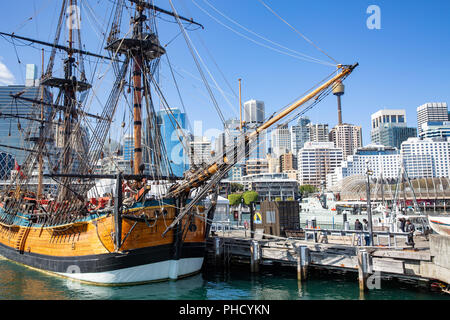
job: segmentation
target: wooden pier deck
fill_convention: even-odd
[[[404,240],[397,240],[398,244],[394,245],[391,238],[381,237],[373,242],[380,245],[365,247],[355,245],[354,238],[347,236],[328,236],[327,243],[320,243],[320,237],[312,240],[275,237],[266,239],[256,236],[257,239],[251,239],[248,231],[238,230],[219,232],[215,235],[208,238],[206,263],[225,266],[237,264],[249,264],[252,272],[258,272],[260,265],[279,265],[297,267],[298,280],[306,280],[309,268],[318,268],[354,272],[358,272],[360,289],[365,290],[370,289],[370,283],[374,278],[368,279],[373,275],[382,279],[396,278],[414,282],[426,286],[434,282],[450,284],[450,268],[436,264],[434,255],[446,254],[443,252],[432,252],[429,240],[422,236],[415,236],[415,248],[406,245]]]

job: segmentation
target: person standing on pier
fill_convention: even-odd
[[[406,232],[408,232],[408,242],[405,244],[410,245],[414,248],[415,245],[413,237],[414,237],[414,233],[415,229],[414,223],[413,225],[409,219],[407,220],[406,221]]]
[[[366,233],[364,234],[365,246],[369,246],[371,245],[370,242],[370,237],[368,233]],[[363,219],[363,231],[368,232],[369,230],[368,221],[365,219]]]
[[[360,223],[359,219],[356,219],[355,223],[354,228],[356,231],[361,231],[363,230],[363,226],[361,222]],[[362,245],[362,238],[361,233],[358,233],[358,244],[361,245]]]
[[[406,219],[405,218],[401,218],[399,219],[400,225],[399,227],[402,232],[405,232]]]

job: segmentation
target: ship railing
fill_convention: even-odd
[[[351,236],[355,235],[354,239],[356,244],[352,243],[352,245],[360,246],[364,246],[365,236],[369,236],[370,232],[369,231],[355,230],[342,230],[332,229],[310,228],[305,228],[305,240],[310,241],[319,242],[319,240],[326,241],[326,236],[330,235],[337,236]],[[370,246],[386,246],[390,248],[398,248],[398,241],[401,240],[407,243],[409,232],[402,232],[380,231],[372,231],[374,244]],[[387,239],[387,244],[385,243],[381,244],[381,239]]]

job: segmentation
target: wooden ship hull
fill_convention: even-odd
[[[38,222],[28,226],[30,215],[17,215],[13,224],[0,223],[0,254],[6,258],[30,267],[80,281],[103,285],[124,285],[179,278],[197,273],[201,270],[204,255],[206,226],[203,219],[188,217],[182,218],[182,224],[189,226],[178,235],[183,239],[182,244],[177,242],[175,230],[171,230],[163,238],[161,234],[174,219],[176,210],[172,204],[161,205],[151,201],[141,206],[130,209],[122,215],[121,235],[122,243],[120,249],[116,250],[114,236],[115,225],[114,216],[110,213],[99,214],[95,212],[84,219],[68,224],[45,226]],[[1,204],[0,215],[3,219],[5,212]],[[203,208],[197,207],[200,214]]]

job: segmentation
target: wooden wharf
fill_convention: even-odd
[[[206,263],[217,266],[250,265],[250,272],[258,272],[261,266],[281,265],[296,268],[298,281],[305,281],[308,276],[308,269],[313,268],[358,273],[359,285],[361,291],[373,289],[378,280],[398,279],[425,287],[437,282],[444,291],[449,289],[450,277],[450,239],[443,239],[439,235],[414,236],[415,248],[405,244],[407,234],[390,234],[386,232],[374,232],[374,246],[361,246],[360,238],[355,231],[339,231],[340,235],[335,231],[305,229],[302,237],[286,238],[262,234],[255,232],[252,239],[248,230],[231,230],[214,233],[207,239],[207,250]],[[313,237],[307,235],[312,233]]]

